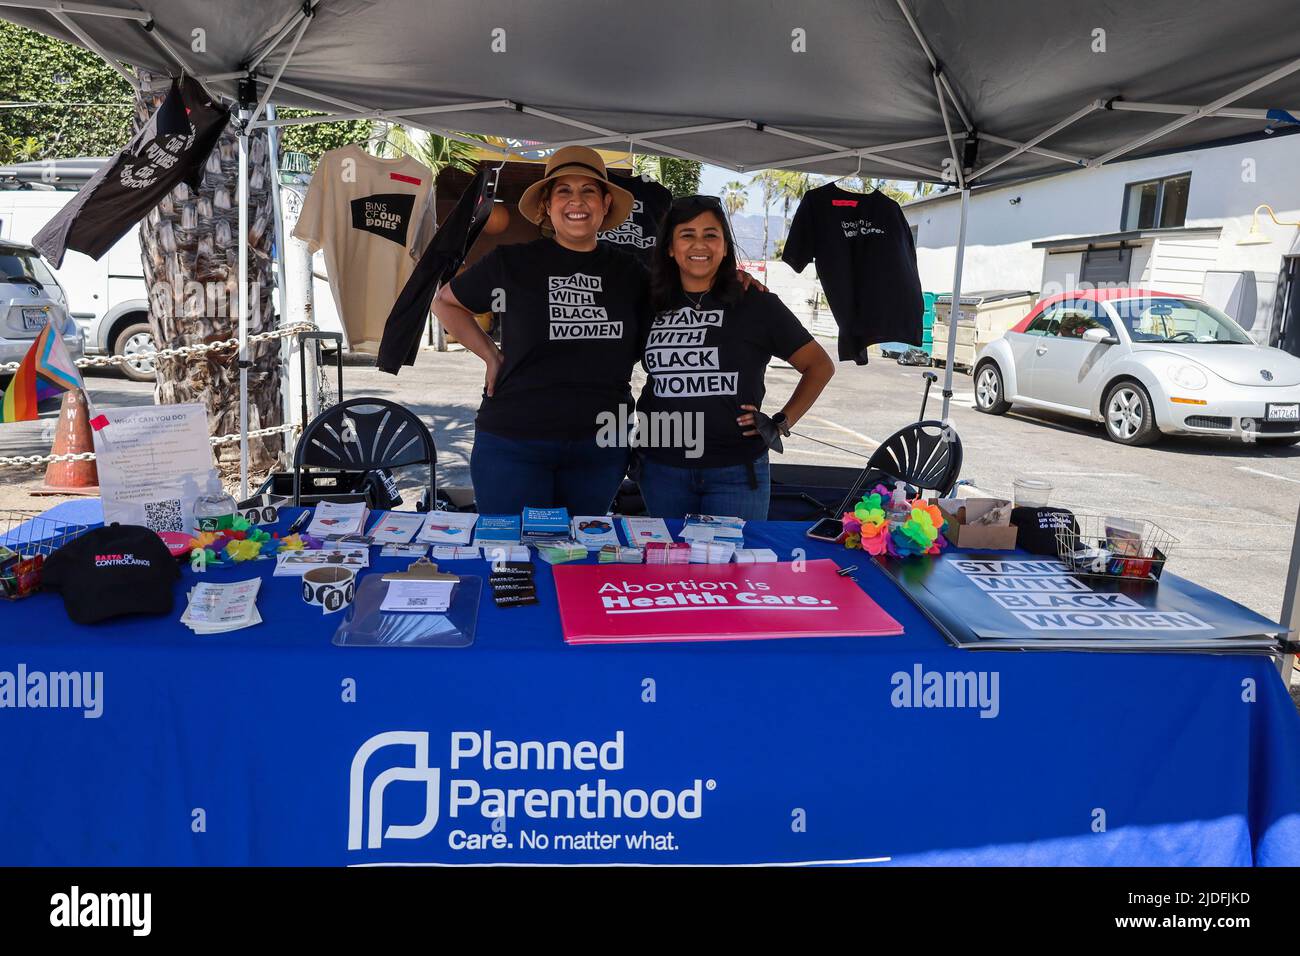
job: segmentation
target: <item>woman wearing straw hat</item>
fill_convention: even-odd
[[[477,418],[470,470],[480,514],[517,514],[525,506],[564,506],[574,515],[606,513],[629,463],[626,442],[598,443],[596,434],[609,413],[633,409],[630,375],[638,357],[641,326],[648,317],[648,278],[643,267],[628,253],[597,242],[597,231],[617,228],[632,211],[633,195],[611,182],[599,153],[584,147],[564,147],[549,158],[544,177],[526,190],[518,205],[523,215],[543,228],[544,237],[532,242],[498,247],[438,291],[432,311],[448,331],[486,363],[485,386]],[[473,314],[492,311],[501,315],[501,350],[481,329]]]

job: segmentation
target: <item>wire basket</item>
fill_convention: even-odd
[[[0,597],[10,600],[26,597],[40,589],[43,562],[56,550],[86,532],[89,527],[79,524],[71,524],[29,512],[0,510]]]
[[[1151,521],[1094,515],[1075,515],[1075,524],[1058,528],[1056,534],[1058,557],[1073,574],[1114,579],[1158,581],[1170,556],[1179,540]]]

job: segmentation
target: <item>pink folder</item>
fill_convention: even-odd
[[[902,635],[903,627],[875,603],[851,578],[838,576],[835,562],[824,559],[801,563],[654,566],[642,565],[564,565],[555,567],[554,574],[565,642],[572,644],[740,640],[813,637]]]

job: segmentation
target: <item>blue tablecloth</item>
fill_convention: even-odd
[[[1269,658],[1255,656],[971,652],[953,649],[869,560],[804,538],[802,524],[756,523],[746,528],[748,545],[857,562],[860,585],[907,628],[903,637],[657,645],[568,647],[562,640],[549,565],[536,562],[540,606],[498,610],[484,593],[476,644],[466,649],[341,648],[330,641],[339,619],[304,606],[295,579],[271,578],[272,561],[207,572],[213,580],[241,580],[260,572],[262,626],[219,636],[196,636],[177,621],[196,575],[185,569],[173,616],[77,627],[50,594],[0,607],[0,676],[84,672],[94,696],[58,680],[63,708],[0,708],[0,864],[666,863],[678,864],[836,861],[956,864],[1300,864],[1300,720]],[[997,709],[895,707],[898,676],[918,670],[997,674]],[[509,769],[512,742],[531,769]],[[373,550],[372,570],[399,567]],[[491,733],[491,769],[478,753]]]

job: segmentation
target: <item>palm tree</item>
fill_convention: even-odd
[[[723,183],[721,200],[733,238],[739,247],[734,221],[734,215],[744,210],[747,203],[746,183],[738,180]]]
[[[145,216],[139,230],[144,276],[149,295],[149,325],[160,350],[234,338],[238,329],[238,142],[232,125],[227,127],[208,158],[199,188],[193,192],[182,182]],[[232,350],[156,360],[156,404],[202,403],[206,408],[210,435],[240,432],[238,353]],[[249,138],[249,335],[274,327],[272,253],[274,217],[266,130],[256,130]],[[280,338],[249,347],[249,430],[278,425],[283,421],[280,388]],[[169,87],[164,83],[158,92],[150,92],[154,78],[141,70],[134,112],[135,130],[141,128],[161,103]],[[269,471],[282,447],[281,435],[249,440],[250,471]],[[218,445],[218,464],[238,463],[238,444]]]
[[[790,209],[791,203],[800,201],[812,187],[811,179],[808,173],[795,171],[777,171],[777,193],[782,198],[783,214],[783,240],[788,235],[790,227]]]
[[[393,124],[387,124],[382,140],[375,143],[376,151],[386,145],[390,150],[403,152],[427,166],[435,177],[445,169],[451,168],[474,173],[475,167],[473,156],[477,147],[460,140]],[[478,139],[474,134],[463,134],[468,137]]]
[[[780,173],[776,170],[763,170],[753,176],[750,181],[749,185],[758,185],[762,188],[763,218],[763,235],[762,258],[766,261],[769,254],[769,211],[773,198],[777,195]]]

